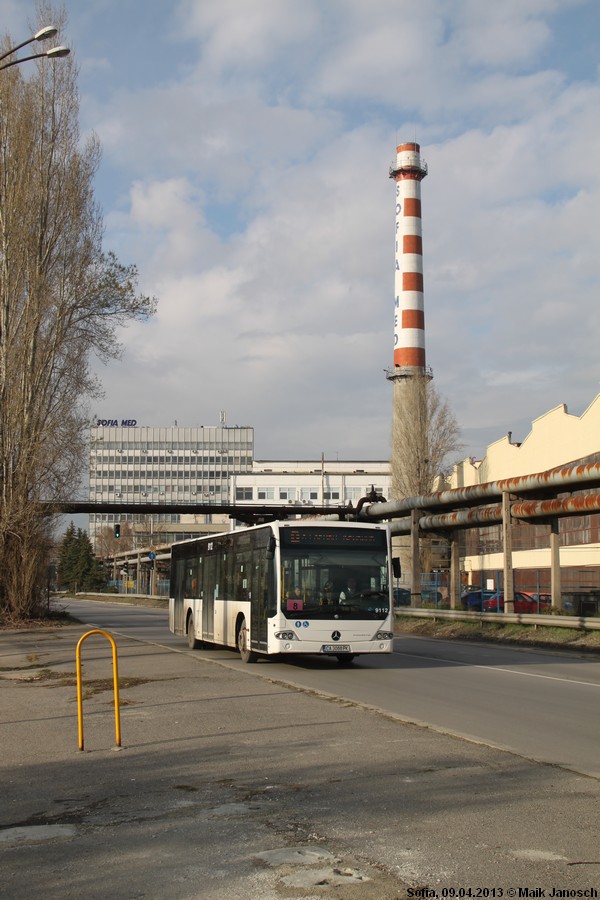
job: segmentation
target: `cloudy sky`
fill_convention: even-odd
[[[141,425],[215,425],[225,410],[228,424],[254,425],[257,458],[388,458],[392,392],[383,372],[392,364],[394,301],[394,186],[387,176],[398,143],[417,139],[430,171],[422,186],[427,362],[462,428],[464,455],[482,456],[488,443],[509,432],[522,441],[532,420],[561,402],[580,415],[600,390],[600,2],[594,0],[208,0],[66,0],[68,23],[60,42],[70,45],[80,71],[82,133],[97,132],[104,150],[95,193],[105,215],[105,247],[139,268],[141,289],[160,299],[155,319],[122,332],[123,360],[98,369],[106,395],[95,411],[99,417],[136,419]],[[0,0],[2,28],[21,41],[35,20],[35,4],[26,0]]]

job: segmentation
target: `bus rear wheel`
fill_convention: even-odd
[[[237,646],[243,663],[252,663],[256,661],[256,653],[250,650],[249,641],[249,631],[247,627],[245,618],[242,618],[239,625],[237,636]]]
[[[194,620],[193,615],[190,614],[187,621],[187,637],[188,647],[193,650],[200,648],[200,642],[195,636],[195,631]]]

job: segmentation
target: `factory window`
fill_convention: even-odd
[[[258,487],[258,496],[257,494],[259,500],[270,500],[274,499],[274,488],[270,487]]]
[[[362,489],[358,487],[346,487],[345,494],[345,498],[348,502],[348,500],[357,500],[361,498],[362,494]]]
[[[236,487],[236,500],[253,500],[253,491],[252,487]]]
[[[296,498],[296,493],[295,488],[279,488],[279,499],[281,500],[294,501]]]

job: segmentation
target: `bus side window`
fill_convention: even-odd
[[[177,559],[172,565],[172,576],[171,593],[175,600],[182,600],[184,595],[185,560],[181,559]]]
[[[247,600],[249,596],[251,571],[251,551],[245,550],[237,553],[236,590],[237,598],[241,600]]]
[[[198,563],[197,559],[189,559],[185,561],[185,584],[184,589],[186,597],[194,598],[198,596]]]
[[[232,569],[233,555],[232,553],[224,552],[221,557],[219,566],[220,580],[222,584],[223,598],[224,600],[232,599],[233,574]]]
[[[197,581],[198,583],[196,596],[201,599],[204,595],[203,589],[204,585],[203,583],[204,575],[203,558],[199,557],[197,560]]]

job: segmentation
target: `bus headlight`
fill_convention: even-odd
[[[393,633],[387,632],[378,632],[375,636],[375,640],[392,640],[394,636]]]
[[[284,631],[275,633],[275,638],[281,640],[290,641],[294,640],[298,640],[297,636],[296,636],[295,632],[291,631]]]

